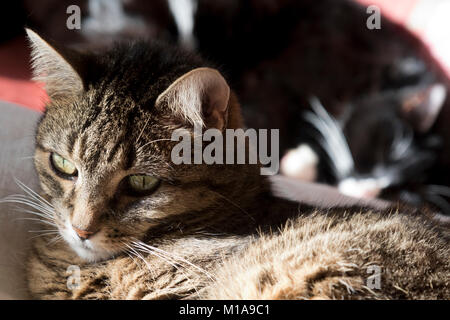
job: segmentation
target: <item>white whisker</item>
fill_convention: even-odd
[[[33,211],[25,209],[19,208],[17,208],[13,210],[15,211],[25,213],[26,213],[32,214],[38,216],[42,218],[46,221],[50,222],[54,222],[54,220],[52,216],[49,216],[45,214],[41,214],[43,213],[37,211]]]
[[[219,196],[234,206],[240,210],[245,214],[252,220],[255,221],[254,217],[253,217],[245,210],[237,204],[225,196],[215,191],[211,190],[208,190],[211,192]]]
[[[188,275],[187,273],[183,271],[180,267],[187,268],[181,264],[180,265],[180,261],[198,270],[207,275],[206,271],[184,259],[178,257],[178,260],[171,256],[176,256],[170,254],[166,251],[146,244],[140,241],[133,241],[132,244],[136,250],[155,256],[166,262],[173,267],[178,271],[182,273],[187,280],[192,283],[196,283]],[[194,284],[193,288],[199,295],[197,287]],[[139,257],[147,263],[143,257],[140,254]],[[126,246],[130,247],[129,245]]]
[[[441,185],[428,185],[426,188],[427,192],[435,194],[438,194],[443,196],[450,197],[450,187],[445,186]]]
[[[172,141],[172,139],[166,138],[161,138],[163,139],[159,139],[153,140],[149,142],[148,142],[139,148],[139,150],[143,149],[144,148],[148,145],[152,143],[153,143],[161,141]]]
[[[28,232],[33,233],[39,233],[50,232],[54,232],[58,233],[60,232],[56,229],[45,229],[41,230],[28,230]]]
[[[435,205],[442,210],[443,210],[444,213],[449,213],[450,211],[450,203],[440,196],[436,194],[428,194],[426,197],[427,201]]]
[[[330,116],[320,102],[317,97],[312,97],[309,101],[314,112],[307,112],[305,115],[305,120],[311,124],[321,135],[320,143],[324,150],[328,155],[336,175],[338,179],[342,179],[349,175],[354,168],[354,161],[346,139],[340,127],[332,116]]]
[[[22,182],[15,177],[15,181],[20,188],[26,193],[26,195],[18,194],[8,196],[0,200],[0,203],[8,203],[28,206],[35,210],[31,210],[19,207],[14,209],[14,211],[30,214],[36,216],[36,218],[18,218],[14,220],[26,220],[35,221],[55,228],[54,229],[34,230],[29,230],[30,233],[40,233],[37,235],[30,238],[30,240],[38,237],[42,237],[52,235],[57,235],[50,243],[52,244],[62,239],[55,218],[55,212],[53,206],[45,199]]]
[[[12,221],[27,220],[34,221],[46,224],[53,226],[57,226],[56,224],[51,222],[47,221],[37,218],[17,218]]]
[[[47,243],[47,246],[50,246],[58,242],[59,241],[63,240],[63,237],[60,235],[56,236],[54,237],[56,238],[54,238]]]
[[[144,125],[141,131],[136,140],[136,144],[138,143],[143,133],[147,126],[149,121],[150,121],[150,116],[149,116]]]
[[[49,207],[44,206],[40,203],[36,202],[36,200],[30,199],[24,196],[18,195],[13,195],[0,200],[0,203],[12,203],[23,204],[28,206],[39,211],[40,211],[40,213],[48,216],[49,217],[53,216],[54,213],[52,208],[47,208]]]
[[[29,240],[31,240],[39,237],[43,237],[55,234],[59,234],[59,232],[45,232],[47,233],[43,233],[29,238]]]
[[[144,243],[144,242],[139,241],[135,241],[132,243],[136,246],[135,247],[143,249],[147,249],[147,251],[155,251],[165,255],[176,262],[182,262],[190,266],[204,274],[211,279],[213,279],[213,276],[208,272],[202,268],[179,256],[161,249]]]
[[[44,203],[48,206],[52,208],[54,207],[44,198],[27,186],[17,178],[14,178],[16,182],[22,189],[23,190],[32,197],[36,199],[36,200]]]

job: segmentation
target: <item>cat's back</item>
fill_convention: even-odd
[[[343,209],[334,209],[328,212],[315,212],[311,215],[299,217],[287,224],[281,232],[263,236],[255,241],[244,253],[231,259],[219,273],[217,282],[209,289],[208,298],[221,299],[398,299],[450,299],[450,260],[449,237],[432,222],[422,217],[406,215],[394,211],[390,213],[362,212],[353,213]]]

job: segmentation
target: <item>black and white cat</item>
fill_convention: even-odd
[[[423,44],[403,27],[383,18],[381,30],[368,30],[365,26],[367,15],[363,7],[351,1],[309,0],[218,1],[198,0],[194,24],[197,50],[219,62],[235,84],[240,96],[247,125],[251,127],[280,128],[281,153],[287,152],[280,167],[284,173],[301,179],[324,182],[337,186],[342,193],[358,197],[379,197],[407,201],[416,205],[431,203],[450,214],[450,207],[445,199],[450,193],[447,165],[441,161],[449,139],[445,139],[445,123],[440,129],[435,125],[441,112],[449,109],[449,80]],[[310,104],[312,109],[304,115]]]
[[[439,137],[428,132],[436,119],[444,103],[447,92],[443,84],[434,85],[400,89],[377,94],[359,99],[347,106],[345,114],[338,120],[329,114],[317,98],[312,98],[310,102],[312,111],[306,112],[303,136],[299,139],[304,141],[298,147],[287,152],[281,163],[281,169],[284,174],[304,180],[325,182],[336,185],[342,193],[356,197],[399,197],[403,200],[419,204],[421,197],[439,206],[443,211],[447,211],[447,206],[442,207],[442,201],[436,200],[443,195],[437,193],[437,186],[427,186],[429,171],[436,163],[442,142]]]

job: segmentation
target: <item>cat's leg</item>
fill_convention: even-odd
[[[346,260],[339,254],[333,253],[317,252],[313,255],[305,259],[300,252],[296,252],[273,248],[268,251],[254,247],[248,252],[246,257],[230,261],[225,266],[219,273],[218,279],[206,293],[204,298],[211,299],[277,300],[336,299],[347,298],[350,294],[359,292],[363,290],[364,280],[357,271],[358,267]],[[249,263],[254,258],[256,263]]]
[[[210,287],[205,297],[216,299],[450,299],[450,248],[447,237],[436,225],[417,216],[405,215],[395,212],[391,214],[378,214],[370,212],[352,213],[345,210],[334,209],[329,211],[300,218],[277,234],[264,236],[258,239],[242,254],[227,261],[222,269],[217,272],[217,280]]]
[[[196,298],[204,286],[204,275],[199,275],[197,270],[174,265],[165,260],[152,255],[140,254],[134,256],[123,255],[107,261],[91,264],[84,262],[66,245],[62,242],[50,246],[46,239],[38,239],[34,244],[28,261],[27,270],[28,287],[32,297],[40,299],[124,299],[128,300],[151,299],[171,299]]]
[[[27,276],[28,286],[31,296],[38,299],[111,299],[109,285],[109,275],[104,264],[92,265],[87,264],[79,259],[63,242],[52,244],[48,242],[48,239],[40,238],[33,243],[27,264]]]
[[[93,264],[83,262],[65,243],[58,243],[50,246],[44,238],[34,242],[28,262],[27,269],[28,286],[31,296],[38,299],[126,299],[133,300],[142,299],[153,293],[154,287],[151,283],[152,275],[145,265],[128,256],[118,257],[112,260]]]

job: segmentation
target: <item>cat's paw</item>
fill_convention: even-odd
[[[309,182],[314,182],[317,178],[317,166],[319,162],[319,159],[317,155],[312,149],[311,147],[305,144],[303,144],[294,149],[289,150],[286,155],[282,158],[281,163],[281,173],[287,176]]]

